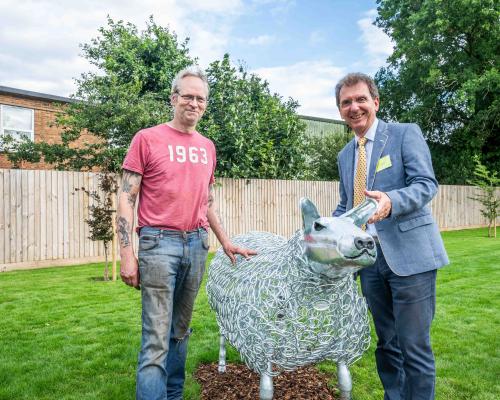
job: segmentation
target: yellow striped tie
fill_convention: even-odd
[[[356,173],[354,183],[354,207],[360,204],[365,200],[365,196],[364,191],[366,188],[366,165],[367,161],[366,156],[366,150],[365,146],[367,139],[364,137],[358,139],[358,159]],[[361,229],[366,230],[366,225],[363,225]]]

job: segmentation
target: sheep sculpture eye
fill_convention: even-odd
[[[316,231],[320,231],[326,228],[325,226],[317,222],[314,222],[314,228]]]

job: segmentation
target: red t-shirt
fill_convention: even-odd
[[[134,137],[121,168],[140,173],[142,177],[138,209],[138,228],[149,226],[172,230],[191,230],[201,227],[208,228],[207,212],[209,184],[214,183],[214,174],[216,162],[216,152],[213,142],[197,132],[187,133],[176,130],[165,124],[139,131]]]

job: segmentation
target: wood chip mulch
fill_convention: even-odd
[[[200,365],[195,374],[196,379],[202,387],[201,400],[259,400],[259,375],[253,372],[244,364],[227,364],[225,373],[219,373],[216,363]],[[328,387],[328,377],[311,366],[300,368],[292,372],[286,372],[273,378],[274,388],[274,400],[337,400],[339,397],[336,390]]]

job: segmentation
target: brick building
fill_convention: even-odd
[[[14,137],[24,134],[36,142],[40,142],[55,143],[60,142],[61,128],[55,126],[55,122],[57,113],[62,111],[65,105],[75,100],[69,98],[35,92],[8,87],[0,86],[0,136],[9,133]],[[51,165],[47,164],[43,162],[34,164],[24,162],[19,166],[23,169],[52,169]],[[12,168],[12,165],[8,159],[7,154],[0,149],[0,169]],[[84,138],[82,134],[81,140],[88,140],[89,138]]]

